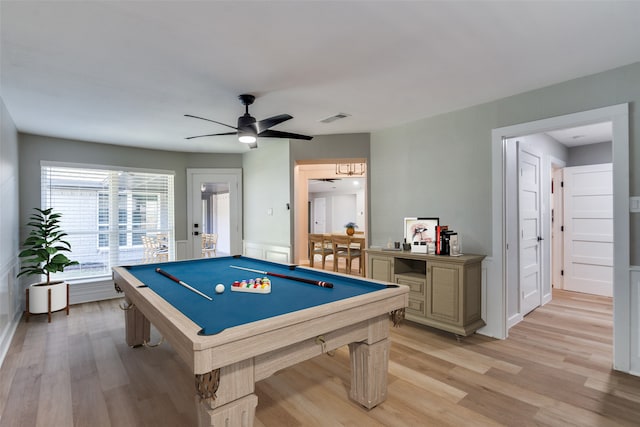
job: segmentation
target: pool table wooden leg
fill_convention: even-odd
[[[351,381],[350,398],[368,409],[375,407],[386,399],[387,391],[387,377],[390,342],[388,338],[388,316],[382,316],[370,324],[370,337],[368,341],[349,343],[351,370]]]
[[[125,319],[126,341],[127,345],[134,347],[140,346],[149,341],[150,339],[150,321],[138,310],[136,306],[132,304],[130,300],[125,295],[125,307],[127,307],[124,312]]]
[[[201,396],[201,376],[196,375],[196,396],[195,400],[199,427],[249,427],[253,426],[255,417],[255,409],[257,405],[258,399],[254,392],[253,360],[247,360],[219,369],[219,374],[212,371],[213,376],[219,377],[218,386],[216,390],[209,390]],[[212,393],[213,397],[206,397]]]

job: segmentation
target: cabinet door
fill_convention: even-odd
[[[427,277],[428,282],[426,300],[426,318],[448,323],[454,325],[462,325],[463,321],[462,304],[462,270],[460,266],[445,263],[429,262],[428,266]]]
[[[389,282],[393,282],[393,257],[388,257],[372,255],[368,255],[369,262],[368,269],[368,274],[371,279]]]

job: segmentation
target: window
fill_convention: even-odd
[[[70,258],[79,262],[79,265],[67,267],[64,272],[55,274],[57,279],[71,279],[110,275],[112,266],[135,264],[150,260],[143,244],[143,237],[163,237],[168,245],[169,255],[173,254],[174,228],[173,172],[152,172],[77,165],[63,165],[43,163],[41,169],[42,208],[53,207],[55,211],[61,213],[61,227],[69,235],[65,238],[71,245],[72,251]]]

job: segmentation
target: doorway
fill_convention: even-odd
[[[187,169],[188,204],[187,217],[188,222],[190,258],[197,258],[202,256],[202,234],[216,235],[216,243],[215,252],[217,256],[242,253],[242,221],[241,169]]]
[[[614,369],[629,372],[631,357],[628,337],[631,325],[631,315],[628,304],[616,304],[616,301],[629,301],[631,297],[631,288],[629,278],[629,254],[630,250],[629,229],[629,166],[628,162],[629,148],[629,104],[618,105],[496,129],[492,130],[492,263],[489,274],[495,277],[503,286],[486,287],[486,318],[488,327],[485,333],[500,338],[506,338],[508,334],[508,321],[507,300],[508,296],[507,267],[507,253],[508,247],[504,225],[507,219],[505,197],[505,188],[508,181],[504,159],[507,146],[506,140],[517,135],[528,135],[607,121],[612,121],[613,137],[612,145],[613,155],[613,196],[614,228],[613,232],[616,243],[614,250]]]
[[[611,289],[613,242],[611,168],[611,143],[612,138],[610,122],[596,124],[506,139],[506,174],[510,177],[505,188],[507,222],[505,226],[507,238],[507,296],[508,328],[522,320],[528,313],[552,299],[552,283],[557,288],[612,297]],[[566,167],[567,162],[574,166]]]
[[[309,231],[314,229],[313,225],[316,207],[311,203],[316,198],[324,198],[325,209],[324,222],[325,233],[344,231],[344,225],[348,222],[354,222],[358,224],[358,231],[362,232],[366,239],[368,219],[366,208],[368,204],[367,199],[367,185],[366,159],[360,158],[350,158],[348,159],[328,159],[310,162],[299,162],[294,168],[294,202],[295,206],[294,231],[295,250],[293,254],[294,262],[303,264],[308,262],[308,237]],[[339,164],[353,164],[362,165],[355,175],[340,175]],[[332,208],[332,203],[342,207],[336,213]],[[344,187],[344,191],[338,191],[340,187]],[[352,194],[345,198],[344,193]],[[346,190],[350,185],[352,189]]]

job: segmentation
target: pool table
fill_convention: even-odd
[[[231,256],[113,268],[115,290],[125,293],[125,326],[127,343],[133,347],[149,343],[151,323],[189,366],[195,377],[196,404],[199,426],[253,426],[257,398],[254,391],[255,383],[284,368],[348,344],[350,352],[351,374],[350,398],[369,409],[384,401],[386,396],[390,317],[396,325],[403,317],[408,301],[408,287],[363,279],[341,274],[238,256]],[[238,269],[231,266],[332,283],[331,289],[271,275],[271,293],[231,292],[230,287],[235,280],[258,278],[265,275]],[[205,297],[157,272],[158,267],[211,299]],[[225,285],[225,291],[218,295],[214,289],[219,282]]]

